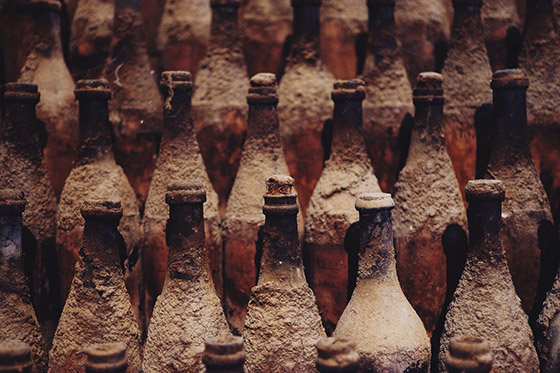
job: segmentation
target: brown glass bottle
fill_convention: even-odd
[[[285,156],[291,175],[295,178],[299,201],[302,208],[302,215],[305,216],[308,203],[323,168],[323,158],[324,154],[322,136],[326,122],[330,117],[332,110],[332,103],[328,97],[335,79],[322,63],[320,55],[319,12],[321,0],[293,0],[292,5],[294,13],[292,44],[286,67],[285,73],[279,87],[280,102],[278,107],[280,119],[282,125],[280,129]]]
[[[210,35],[211,10],[208,0],[189,0],[169,1],[165,1],[165,3],[160,24],[158,29],[157,40],[158,49],[162,55],[162,65],[165,70],[180,70],[189,71],[196,75],[201,60],[205,55]]]
[[[428,372],[430,361],[430,342],[423,324],[401,290],[397,276],[391,217],[391,211],[395,206],[390,194],[378,193],[368,193],[358,196],[355,205],[360,214],[358,245],[359,261],[357,282],[351,299],[340,319],[333,336],[354,339],[361,357],[360,368],[364,371],[395,371]]]
[[[314,295],[305,278],[298,235],[297,222],[298,209],[296,195],[293,191],[294,181],[290,176],[272,176],[266,180],[267,192],[264,196],[265,201],[263,209],[266,218],[259,241],[262,246],[262,256],[257,286],[252,289],[251,299],[249,303],[243,333],[247,353],[246,372],[282,372],[289,371],[314,372],[317,353],[315,346],[317,340],[325,336]]]
[[[527,316],[521,307],[521,303],[514,289],[500,237],[502,210],[501,206],[506,193],[505,184],[498,180],[475,180],[468,183],[465,189],[466,197],[468,202],[469,246],[466,265],[448,310],[441,339],[439,354],[439,370],[445,372],[444,359],[449,347],[451,338],[462,335],[466,331],[488,341],[494,354],[494,368],[498,371],[538,372],[538,361],[533,341],[533,335],[529,326]]]
[[[241,331],[252,287],[256,284],[258,260],[255,259],[260,228],[264,222],[262,211],[262,195],[266,190],[264,182],[271,174],[288,174],[288,168],[282,150],[277,109],[278,99],[276,77],[269,73],[262,73],[252,77],[248,96],[249,110],[247,138],[245,142],[238,172],[228,203],[226,214],[222,224],[224,247],[224,302],[228,321],[234,330]]]
[[[115,0],[115,18],[113,23],[111,53],[104,71],[103,76],[109,81],[114,97],[111,103],[111,121],[114,125],[115,135],[115,155],[117,162],[121,165],[133,188],[141,205],[145,202],[153,173],[155,168],[162,127],[163,118],[161,108],[163,104],[151,68],[146,49],[144,31],[140,10],[141,0]]]
[[[439,73],[425,72],[418,75],[414,94],[415,114],[410,146],[405,167],[401,170],[398,181],[395,185],[394,233],[398,272],[402,289],[424,323],[429,334],[433,332],[444,302],[446,291],[446,252],[465,252],[467,244],[467,218],[459,187],[446,146],[443,124],[443,106],[445,93],[442,89],[443,79]]]
[[[495,131],[492,149],[485,177],[501,180],[509,194],[503,205],[503,228],[501,232],[502,243],[507,257],[510,270],[517,293],[521,299],[524,310],[528,313],[534,305],[539,308],[546,292],[551,285],[556,271],[551,272],[547,268],[551,263],[545,263],[541,272],[541,255],[543,259],[555,251],[555,235],[548,200],[534,165],[528,142],[529,137],[527,126],[526,93],[528,82],[525,72],[521,70],[502,70],[494,73],[492,80]],[[549,277],[548,284],[539,283],[539,275]]]
[[[48,176],[43,156],[44,143],[42,137],[44,129],[36,116],[35,106],[39,101],[39,93],[36,85],[29,84],[7,83],[4,95],[6,113],[3,123],[3,130],[0,136],[0,161],[3,166],[0,170],[0,186],[22,191],[26,194],[27,206],[23,214],[23,245],[25,253],[27,275],[31,278],[31,295],[40,320],[43,325],[46,339],[52,338],[60,310],[59,299],[57,255],[55,245],[57,200]],[[34,263],[29,262],[34,258]]]
[[[79,130],[80,144],[78,149],[79,157],[66,182],[58,205],[56,243],[59,256],[61,283],[61,297],[65,300],[74,276],[74,267],[78,258],[84,226],[84,220],[79,212],[79,204],[90,196],[97,196],[113,192],[122,202],[124,214],[119,229],[126,245],[124,273],[126,283],[137,318],[141,323],[140,300],[140,292],[141,281],[140,272],[141,266],[140,255],[138,246],[140,238],[140,216],[135,195],[121,167],[115,163],[112,148],[112,129],[108,117],[108,101],[111,94],[106,80],[82,80],[78,82],[75,94],[80,106]]]
[[[366,82],[367,91],[366,98],[363,103],[364,113],[364,134],[367,148],[382,190],[391,191],[398,175],[399,166],[402,162],[399,158],[400,153],[399,144],[400,132],[409,126],[413,109],[412,100],[412,89],[407,77],[405,67],[400,55],[400,43],[398,42],[394,16],[395,1],[391,0],[368,0],[369,14],[369,33],[368,50],[362,79]]]
[[[84,346],[94,343],[115,342],[123,342],[127,344],[128,372],[138,372],[141,367],[141,333],[135,318],[133,308],[125,286],[120,256],[126,249],[123,238],[117,229],[123,213],[121,203],[112,199],[103,199],[99,196],[95,198],[79,198],[75,201],[85,201],[81,208],[81,214],[85,220],[82,242],[71,289],[64,307],[55,335],[52,348],[49,354],[50,361],[49,372],[74,371],[83,371],[86,360],[86,355],[83,350]],[[100,191],[100,195],[112,195],[111,190]]]
[[[195,82],[195,92],[193,98],[193,106],[195,114],[195,128],[204,160],[210,177],[219,196],[222,209],[225,205],[235,179],[241,156],[241,150],[247,127],[247,106],[244,100],[248,87],[247,69],[242,52],[242,45],[238,23],[238,16],[239,0],[211,0],[212,12],[211,34],[207,55],[202,61]]]
[[[84,351],[86,355],[85,370],[86,373],[124,373],[127,371],[128,363],[126,355],[127,347],[125,343],[119,342],[114,343],[101,343],[88,346]]]
[[[18,79],[19,83],[30,83],[38,85],[43,98],[37,105],[37,117],[44,122],[49,135],[48,140],[44,153],[48,173],[56,194],[60,195],[65,181],[77,156],[76,151],[78,136],[76,119],[77,115],[76,107],[72,93],[75,87],[74,82],[66,65],[64,59],[60,33],[61,3],[56,0],[30,0],[29,4],[33,26],[33,46]]]
[[[445,364],[450,373],[488,373],[492,370],[493,356],[489,343],[485,339],[469,336],[453,337],[449,343],[449,349],[446,354],[445,359]]]
[[[358,372],[360,356],[356,349],[356,344],[353,340],[341,338],[330,337],[319,340],[316,345],[318,354],[316,362],[316,367],[320,373],[353,373]]]
[[[166,227],[166,240],[169,246],[169,256],[166,277],[162,293],[157,299],[149,328],[144,355],[143,372],[191,372],[203,370],[201,358],[205,337],[225,335],[229,334],[229,328],[219,299],[215,291],[209,266],[205,244],[203,204],[206,200],[206,193],[203,184],[183,184],[170,185],[164,198],[169,207],[169,217]]]
[[[22,245],[22,213],[25,209],[26,201],[22,192],[14,189],[0,189],[0,314],[0,341],[15,340],[27,343],[31,348],[32,359],[39,372],[46,372],[48,363],[47,350],[41,332],[40,326],[31,303],[31,296],[27,278],[24,269],[24,249]]]
[[[492,72],[485,45],[484,36],[480,14],[482,0],[454,0],[453,4],[455,11],[450,45],[442,72],[445,103],[445,117],[444,122],[445,134],[448,150],[462,192],[468,180],[474,179],[476,156],[476,136],[474,119],[477,111],[483,104],[491,102],[491,94],[488,85]]]
[[[358,213],[353,207],[353,203],[358,195],[367,191],[381,192],[366,150],[362,132],[362,104],[366,89],[365,84],[359,80],[335,82],[332,97],[334,103],[333,126],[333,139],[331,153],[311,198],[305,223],[304,252],[307,278],[317,298],[318,304],[327,333],[331,333],[344,309],[348,298],[348,256],[344,248],[346,234],[349,226],[359,220]]]
[[[216,337],[205,340],[205,349],[202,356],[202,360],[206,368],[206,372],[211,373],[242,373],[244,364],[246,359],[246,354],[244,349],[243,338],[241,337],[231,335]]]
[[[219,224],[218,197],[213,188],[205,169],[194,129],[191,106],[192,88],[191,73],[179,71],[171,71],[162,73],[161,88],[165,98],[164,111],[164,125],[161,144],[156,167],[149,191],[143,218],[143,257],[146,298],[146,319],[149,320],[156,298],[161,292],[164,283],[168,259],[168,249],[165,239],[165,227],[169,214],[165,199],[166,186],[171,183],[185,180],[198,181],[204,184],[207,191],[207,202],[204,207],[206,242],[214,284],[220,297],[223,292],[222,277],[223,271],[222,266],[223,260],[221,234]]]
[[[0,343],[0,373],[32,373],[34,368],[31,358],[31,349],[28,344],[15,340],[11,340],[7,341],[5,340]]]

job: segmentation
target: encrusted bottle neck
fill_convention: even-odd
[[[359,255],[360,259],[358,269],[358,280],[365,279],[377,279],[386,278],[395,275],[396,267],[395,253],[393,245],[392,219],[390,209],[376,210],[360,211],[360,219],[361,237],[359,250]]]
[[[163,72],[160,86],[164,97],[164,124],[162,138],[162,143],[177,140],[196,141],[192,113],[192,99],[193,87],[191,74],[187,72]],[[190,149],[183,149],[187,151]]]
[[[46,57],[63,59],[61,36],[61,24],[60,9],[44,7],[39,7],[36,5],[31,7],[31,13],[33,21],[34,43],[34,51],[43,55]]]
[[[22,240],[22,213],[25,208],[25,201],[23,197],[23,193],[11,190],[0,190],[0,290],[4,293],[14,293],[21,297],[29,297],[29,292],[27,288],[27,283],[24,270]]]
[[[16,150],[29,155],[29,156],[41,158],[42,152],[39,134],[40,129],[38,120],[36,116],[36,105],[39,101],[39,96],[36,85],[8,83],[4,94],[5,110],[5,114],[2,131],[0,137],[4,143],[12,144]]]
[[[320,44],[319,40],[320,32],[320,18],[319,14],[320,5],[320,1],[300,1],[292,3],[294,14],[292,44],[288,64],[295,64],[301,63],[316,64],[320,59]]]
[[[233,2],[230,4],[219,6],[214,6],[212,10],[211,37],[209,48],[210,55],[224,54],[235,57],[235,61],[243,57],[242,56],[240,32],[238,24],[238,12],[239,4]]]
[[[368,1],[369,23],[368,29],[369,33],[369,44],[371,53],[375,56],[379,56],[388,53],[393,53],[398,50],[399,45],[396,38],[397,29],[396,28],[394,14],[394,3],[390,1]]]
[[[79,141],[78,154],[80,161],[84,161],[102,159],[108,156],[112,158],[112,129],[109,119],[108,98],[89,98],[79,99]]]

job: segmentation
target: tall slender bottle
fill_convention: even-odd
[[[469,336],[461,336],[450,339],[449,350],[448,350],[445,357],[445,364],[450,373],[488,373],[492,370],[493,360],[493,355],[489,344],[485,339]]]
[[[526,91],[529,83],[524,70],[514,70],[495,71],[492,79],[495,131],[493,145],[485,178],[493,178],[501,180],[508,192],[508,196],[503,205],[503,228],[501,232],[502,241],[515,287],[521,299],[523,308],[527,314],[533,306],[532,322],[538,313],[546,292],[550,288],[556,271],[549,268],[551,264],[541,260],[553,257],[556,249],[556,234],[553,227],[553,222],[547,197],[535,168],[531,155],[528,140],[526,101]],[[546,280],[539,283],[539,276]]]
[[[477,111],[483,104],[491,102],[491,92],[488,85],[492,72],[485,45],[484,34],[480,14],[482,0],[452,0],[455,12],[449,51],[442,71],[445,102],[445,115],[444,124],[446,140],[449,152],[459,184],[462,192],[468,180],[474,179],[476,156],[476,136],[474,119]]]
[[[362,131],[362,104],[366,89],[365,84],[359,80],[335,82],[332,97],[335,104],[333,118],[333,140],[330,158],[325,162],[325,167],[312,195],[305,224],[304,252],[307,278],[317,297],[318,304],[327,333],[331,333],[344,309],[348,298],[348,256],[344,248],[345,240],[348,228],[359,219],[358,213],[352,205],[358,195],[367,191],[381,192],[365,147]]]
[[[71,289],[64,307],[55,335],[52,348],[49,353],[50,363],[48,372],[83,371],[86,359],[83,349],[90,344],[108,342],[123,342],[127,344],[128,372],[138,372],[141,368],[141,333],[135,318],[133,308],[125,286],[120,256],[125,250],[123,238],[117,229],[123,213],[120,201],[116,200],[87,197],[81,208],[81,214],[85,220],[82,242]],[[111,190],[103,190],[100,195],[111,195]]]
[[[246,310],[252,287],[256,284],[258,260],[255,259],[260,228],[264,222],[262,211],[262,195],[266,190],[264,182],[271,174],[288,174],[288,168],[282,150],[277,109],[278,99],[276,77],[269,73],[262,73],[252,77],[248,96],[249,112],[247,136],[244,146],[239,169],[228,203],[228,207],[222,224],[224,247],[224,303],[228,320],[233,329],[240,332],[243,326]]]
[[[78,259],[84,225],[84,220],[79,211],[79,204],[90,196],[97,196],[110,190],[115,192],[122,202],[124,214],[119,227],[126,246],[124,273],[126,282],[139,324],[141,320],[140,303],[140,288],[141,282],[140,273],[141,263],[138,245],[140,238],[140,216],[135,195],[121,167],[115,163],[112,148],[112,129],[109,120],[108,103],[111,93],[107,80],[82,80],[78,82],[75,94],[80,106],[80,144],[78,149],[79,157],[65,184],[58,207],[56,243],[59,256],[61,283],[61,295],[64,301],[69,291],[74,275],[74,266]]]
[[[2,316],[0,320],[0,341],[15,340],[27,343],[31,348],[32,360],[39,372],[46,372],[48,364],[47,350],[35,312],[31,303],[31,296],[27,278],[24,269],[24,249],[22,245],[22,213],[25,209],[26,202],[23,192],[13,189],[0,189],[0,312]]]
[[[324,154],[323,134],[326,126],[325,122],[329,119],[332,111],[332,103],[329,98],[329,93],[332,89],[333,77],[323,64],[320,55],[320,33],[319,10],[322,0],[293,0],[292,5],[294,13],[292,44],[286,67],[285,73],[279,87],[280,104],[278,109],[282,125],[280,129],[283,142],[283,146],[290,173],[295,179],[303,215],[305,216],[307,206],[313,191],[322,171]]]
[[[34,368],[31,358],[31,348],[27,343],[21,342],[18,340],[5,340],[0,343],[0,372],[5,373],[12,373],[16,372],[21,373],[32,373]]]
[[[364,132],[367,148],[382,190],[391,191],[397,178],[399,167],[402,162],[400,158],[401,134],[409,127],[413,110],[412,98],[412,89],[406,74],[406,69],[400,54],[400,44],[397,38],[397,29],[395,25],[394,10],[395,0],[368,0],[369,14],[369,33],[368,50],[363,75],[367,88],[366,98],[363,103],[364,111]]]
[[[61,18],[61,3],[57,0],[28,0],[33,24],[32,30],[34,37],[33,47],[20,73],[18,83],[30,83],[38,85],[43,98],[37,105],[37,117],[44,122],[49,135],[44,153],[48,173],[56,194],[60,195],[65,181],[77,157],[76,148],[78,141],[78,136],[76,119],[77,115],[76,107],[72,93],[76,87],[64,60],[60,26]]]
[[[318,355],[316,361],[317,370],[321,373],[353,373],[358,372],[360,359],[360,356],[356,348],[356,343],[350,339],[329,337],[319,340],[316,345]]]
[[[487,340],[494,354],[494,368],[498,371],[538,372],[538,360],[533,342],[533,335],[529,326],[527,316],[523,311],[520,300],[515,291],[501,243],[500,234],[502,211],[501,206],[506,194],[505,184],[498,180],[475,180],[469,182],[465,188],[466,198],[469,203],[468,216],[470,239],[466,265],[447,313],[439,351],[439,369],[444,372],[448,371],[444,365],[444,358],[450,347],[450,339],[467,331],[471,334]]]
[[[446,252],[465,252],[467,244],[467,218],[458,183],[447,151],[443,125],[443,115],[444,93],[442,89],[443,79],[439,73],[425,72],[418,75],[414,95],[414,103],[416,108],[410,146],[406,165],[401,171],[395,189],[394,229],[397,264],[401,287],[422,320],[429,334],[433,332],[444,302],[446,291]]]
[[[272,176],[266,180],[267,190],[263,210],[266,217],[259,242],[262,247],[262,258],[257,286],[253,287],[243,331],[247,356],[245,368],[246,372],[283,372],[287,371],[316,372],[315,363],[317,355],[315,344],[317,340],[325,336],[314,295],[305,278],[298,236],[297,219],[298,208],[296,195],[293,191],[294,179],[288,176]]]
[[[115,16],[112,32],[113,36],[111,48],[111,53],[103,74],[109,82],[115,98],[111,102],[111,122],[113,122],[115,133],[115,155],[117,162],[121,165],[133,188],[141,205],[145,202],[153,172],[155,167],[163,120],[161,109],[163,103],[150,64],[146,49],[144,29],[140,12],[141,0],[115,0]]]
[[[27,274],[31,280],[31,296],[48,341],[52,336],[60,313],[57,254],[55,245],[57,200],[52,185],[48,177],[43,154],[42,127],[36,116],[35,106],[39,101],[40,96],[36,85],[29,84],[7,83],[4,95],[6,110],[6,115],[3,122],[3,130],[0,136],[0,161],[2,165],[0,172],[0,186],[22,191],[26,194],[27,206],[23,214],[23,241],[24,255]],[[34,257],[34,263],[29,262]]]
[[[242,373],[244,364],[246,359],[246,354],[244,348],[243,338],[238,336],[228,335],[218,337],[210,338],[205,341],[205,349],[202,356],[202,360],[206,368],[206,373]]]
[[[127,371],[128,363],[126,354],[127,350],[127,345],[122,342],[116,342],[114,343],[104,343],[94,344],[86,347],[84,351],[86,355],[85,370],[86,373],[124,373]]]
[[[424,326],[402,291],[397,276],[391,217],[391,211],[395,206],[390,194],[378,193],[368,193],[358,196],[355,205],[360,214],[358,243],[359,261],[357,282],[351,299],[340,319],[333,336],[355,339],[361,358],[360,368],[365,371],[401,371],[428,372],[430,363],[430,342]]]
[[[165,201],[166,186],[171,183],[185,180],[198,181],[204,184],[207,191],[207,202],[204,207],[206,242],[214,284],[219,295],[223,294],[222,276],[223,272],[222,264],[223,260],[221,234],[219,224],[218,197],[206,172],[194,129],[191,106],[192,88],[191,73],[179,71],[169,71],[162,74],[160,85],[165,98],[164,111],[164,125],[161,144],[156,167],[149,191],[143,218],[143,257],[146,298],[146,319],[149,320],[157,296],[161,293],[164,283],[168,259],[168,247],[165,240],[165,228],[169,213]]]
[[[234,182],[239,165],[243,143],[247,127],[247,106],[244,100],[249,84],[246,65],[243,57],[241,37],[238,27],[238,11],[240,0],[211,0],[212,12],[211,35],[206,57],[202,60],[195,82],[195,92],[193,98],[193,108],[195,112],[195,127],[204,160],[210,177],[219,196],[222,209],[224,208]]]
[[[229,328],[219,299],[215,291],[209,266],[205,244],[203,204],[206,200],[206,193],[203,184],[185,183],[168,185],[165,201],[169,206],[169,217],[166,228],[166,240],[169,246],[169,257],[166,277],[162,293],[157,299],[149,328],[144,355],[143,372],[191,372],[204,370],[201,359],[204,348],[204,340],[209,336],[213,337],[229,334]]]

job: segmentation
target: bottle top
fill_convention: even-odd
[[[303,6],[321,6],[322,4],[322,0],[292,0],[292,7]]]
[[[12,340],[7,341],[0,342],[0,371],[9,370],[21,372],[27,371],[31,371],[32,366],[31,357],[31,349],[29,345],[23,342]]]
[[[61,11],[62,5],[60,1],[56,0],[29,0],[29,5],[31,9],[36,10],[50,10],[54,11],[59,12]]]
[[[181,205],[203,203],[206,201],[206,193],[205,186],[200,183],[178,183],[172,184],[167,186],[167,192],[165,196],[165,200],[167,204],[172,205]]]
[[[193,84],[192,79],[192,74],[187,71],[165,71],[161,73],[160,87],[163,89],[165,94],[171,94],[171,90],[178,88],[186,89],[192,91]]]
[[[91,345],[84,349],[86,356],[86,368],[88,372],[104,372],[117,370],[121,369],[125,370],[127,366],[126,349],[126,344],[122,342],[118,342],[116,343],[104,343]]]
[[[231,7],[239,7],[240,5],[240,0],[211,0],[211,6],[212,8]]]
[[[483,3],[483,1],[481,0],[454,0],[452,1],[454,9],[455,8],[461,7],[472,6],[481,7]]]
[[[507,69],[503,70],[499,70],[495,72],[492,77],[491,84],[491,89],[516,89],[520,88],[527,89],[529,85],[529,81],[527,75],[525,71],[521,69]]]
[[[248,93],[247,100],[249,104],[271,104],[273,105],[278,103],[278,99],[277,84],[276,75],[272,73],[260,73],[253,76],[250,81],[250,86]]]
[[[318,341],[316,345],[318,354],[316,362],[318,367],[326,368],[332,370],[336,368],[340,369],[349,370],[357,368],[360,361],[360,356],[356,349],[356,344],[352,339],[328,337],[329,338],[323,338]]]
[[[31,101],[35,103],[39,102],[40,96],[38,92],[38,86],[34,84],[18,83],[6,83],[4,97],[7,101],[8,100]]]
[[[368,7],[375,7],[386,6],[390,6],[394,7],[395,5],[395,0],[368,0]]]
[[[359,212],[372,213],[387,210],[392,210],[395,206],[394,202],[390,194],[386,193],[365,193],[358,196],[355,203],[355,207]]]
[[[493,357],[489,343],[485,339],[470,336],[454,337],[450,340],[449,349],[446,353],[445,359],[445,363],[449,368],[453,368],[458,371],[479,372],[488,372],[492,369]]]
[[[91,199],[91,200],[84,202],[81,209],[81,214],[87,221],[88,219],[100,221],[108,224],[117,226],[123,213],[120,201],[101,199]]]
[[[208,367],[225,367],[240,366],[244,364],[246,357],[246,353],[244,349],[244,343],[242,337],[230,335],[226,335],[205,340],[205,349],[202,358],[204,364]]]
[[[468,182],[465,188],[466,199],[468,203],[473,202],[496,201],[503,201],[505,198],[505,187],[500,180],[488,180],[482,179],[480,180],[472,180]]]
[[[443,104],[443,90],[442,86],[443,82],[443,77],[441,74],[434,72],[421,72],[417,77],[416,83],[416,87],[413,92],[414,98],[414,103],[434,103]]]
[[[293,190],[294,184],[294,180],[292,177],[283,175],[274,175],[267,179],[266,184],[267,192],[264,196],[265,201],[263,211],[265,214],[278,215],[286,215],[297,214],[298,210],[297,201],[297,195]]]
[[[105,79],[84,79],[77,82],[75,92],[75,96],[77,100],[86,99],[105,99],[107,100],[111,98],[111,92],[108,81]]]
[[[26,204],[26,200],[23,192],[13,189],[0,189],[0,213],[6,215],[14,215],[21,214],[25,209]]]
[[[331,96],[334,101],[341,100],[345,100],[362,101],[365,97],[366,91],[365,84],[362,80],[358,79],[354,79],[350,80],[338,81],[333,84],[334,89]]]

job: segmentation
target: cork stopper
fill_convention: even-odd
[[[390,194],[386,193],[365,193],[358,196],[355,203],[355,207],[360,213],[364,212],[369,213],[392,209],[395,207],[394,202]]]
[[[160,86],[165,89],[171,90],[177,88],[187,89],[191,91],[193,86],[192,78],[192,74],[187,71],[164,71],[161,75]]]
[[[226,335],[205,340],[205,349],[202,356],[202,360],[206,367],[210,369],[243,367],[246,357],[246,351],[245,353],[243,338],[238,336]]]
[[[4,98],[7,100],[28,101],[35,103],[39,102],[40,96],[38,92],[38,86],[34,84],[18,83],[7,83],[5,86]]]
[[[491,88],[495,90],[498,89],[527,89],[529,85],[529,81],[527,75],[524,70],[520,69],[506,69],[494,72],[491,82]]]
[[[269,214],[283,215],[288,214],[297,214],[298,210],[297,201],[297,195],[293,190],[294,184],[294,180],[292,177],[283,175],[274,175],[266,180],[267,193],[264,195],[265,203],[263,208],[263,212],[268,215]]]
[[[322,4],[322,0],[292,0],[292,7],[303,6],[321,6]]]
[[[481,8],[484,1],[480,0],[453,0],[452,3],[454,8],[467,7],[476,7]]]
[[[123,212],[120,201],[101,199],[91,199],[91,200],[84,202],[81,209],[81,213],[84,219],[98,221],[108,224],[118,226],[120,220],[122,216]]]
[[[339,338],[330,337],[321,339],[317,342],[316,346],[318,354],[316,361],[317,368],[321,372],[353,372],[357,370],[360,360],[360,356],[356,349],[356,343],[352,340],[344,338]]]
[[[116,343],[104,343],[91,345],[84,349],[86,356],[86,361],[85,365],[87,373],[118,372],[125,372],[127,368],[126,344],[121,342]]]
[[[57,12],[61,11],[62,4],[57,0],[29,0],[29,5],[32,10],[49,10]]]
[[[203,203],[206,201],[206,191],[205,186],[201,183],[174,183],[167,186],[167,192],[165,196],[165,200],[167,204],[172,205],[181,205]]]
[[[421,72],[417,77],[416,83],[416,87],[413,92],[415,104],[420,103],[426,104],[430,103],[434,103],[443,104],[443,90],[442,86],[443,82],[443,77],[441,74],[434,72]]]
[[[445,358],[445,363],[449,370],[460,372],[491,372],[493,361],[493,357],[489,343],[485,339],[470,336],[454,337],[450,340],[449,349],[446,353]]]
[[[358,79],[348,80],[338,81],[333,84],[334,89],[331,96],[334,101],[340,100],[344,100],[361,101],[365,98],[366,91],[365,84],[362,80]]]
[[[105,99],[107,100],[111,98],[111,92],[108,81],[105,79],[84,79],[77,82],[75,92],[75,96],[77,100],[86,99]]]
[[[17,215],[22,213],[25,209],[26,204],[26,200],[23,192],[18,190],[12,189],[0,189],[0,214],[7,215]]]
[[[12,340],[8,341],[4,341],[0,343],[0,372],[32,372],[31,350],[30,346],[23,342]]]
[[[472,180],[467,183],[465,189],[466,199],[468,203],[473,202],[496,201],[503,201],[505,198],[505,188],[503,184],[500,180]]]
[[[240,6],[240,0],[211,0],[210,4],[212,8],[214,8],[235,7],[236,8]]]
[[[248,91],[247,102],[251,105],[274,105],[278,103],[278,96],[276,75],[272,73],[260,73],[253,76],[250,81],[250,87]]]

